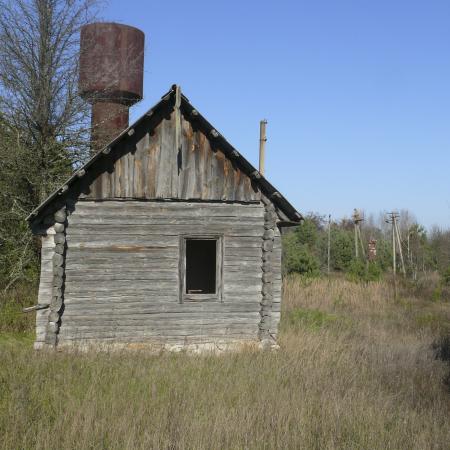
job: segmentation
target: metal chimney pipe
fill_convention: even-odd
[[[143,98],[144,33],[133,27],[115,23],[93,23],[81,27],[80,46],[80,59],[79,90],[82,97],[92,104],[92,116],[91,147],[93,152],[99,150],[128,126],[129,114],[129,107]]]
[[[265,144],[267,140],[266,133],[266,127],[267,121],[268,120],[264,119],[260,121],[260,138],[259,143],[260,141],[259,148],[259,171],[261,175],[264,175],[265,165]]]

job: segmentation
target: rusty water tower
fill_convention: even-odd
[[[114,23],[93,23],[81,27],[80,46],[80,68],[79,85],[80,95],[92,104],[92,117],[91,121],[92,129],[92,151],[98,150],[122,131],[128,127],[129,117],[129,107],[141,99],[143,95],[144,33],[140,30],[130,26]]]

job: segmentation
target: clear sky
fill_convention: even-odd
[[[267,118],[266,176],[300,212],[315,211],[335,217],[349,216],[355,206],[369,213],[404,208],[414,212],[420,223],[450,227],[450,0],[281,0],[277,1],[199,0],[188,1],[110,0],[101,16],[104,20],[121,22],[141,28],[146,35],[144,100],[132,109],[132,121],[149,108],[175,83],[180,84],[184,93],[201,113],[242,153],[257,167],[258,161],[259,119]]]

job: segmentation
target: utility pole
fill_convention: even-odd
[[[361,246],[361,250],[364,260],[365,258],[365,251],[364,246],[362,240],[360,228],[360,223],[364,221],[359,212],[357,209],[354,209],[354,212],[352,216],[354,224],[354,229],[355,251],[355,256],[357,260],[359,257],[359,246]]]
[[[260,130],[259,151],[259,170],[260,174],[264,176],[265,164],[265,145],[267,140],[266,133],[266,127],[267,121],[268,120],[264,119],[260,121]]]
[[[392,244],[393,266],[393,270],[394,276],[396,273],[396,264],[397,244],[401,255],[402,265],[402,271],[404,271],[404,266],[403,255],[401,251],[401,243],[398,231],[397,224],[397,220],[399,216],[398,212],[395,211],[387,213],[387,218],[384,222],[391,224],[392,228]]]
[[[403,253],[401,245],[400,233],[399,232],[398,223],[395,217],[394,218],[394,228],[395,228],[398,245],[401,263],[402,272],[405,277],[406,275],[405,265],[404,262]]]
[[[328,219],[328,237],[327,256],[327,267],[328,277],[330,274],[330,266],[331,246],[331,214],[329,214]]]
[[[397,299],[397,291],[396,268],[396,220],[399,216],[398,212],[392,211],[394,212],[387,213],[387,218],[384,222],[389,223],[392,225],[392,248],[393,268],[394,293],[394,298]]]
[[[410,243],[411,229],[411,227],[408,228],[407,241],[407,257],[408,263],[410,267],[412,266],[411,261]]]

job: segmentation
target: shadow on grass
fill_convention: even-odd
[[[432,345],[433,350],[435,355],[435,358],[444,361],[448,364],[449,369],[447,374],[444,378],[443,382],[447,387],[450,393],[450,334],[442,336],[434,341]]]

